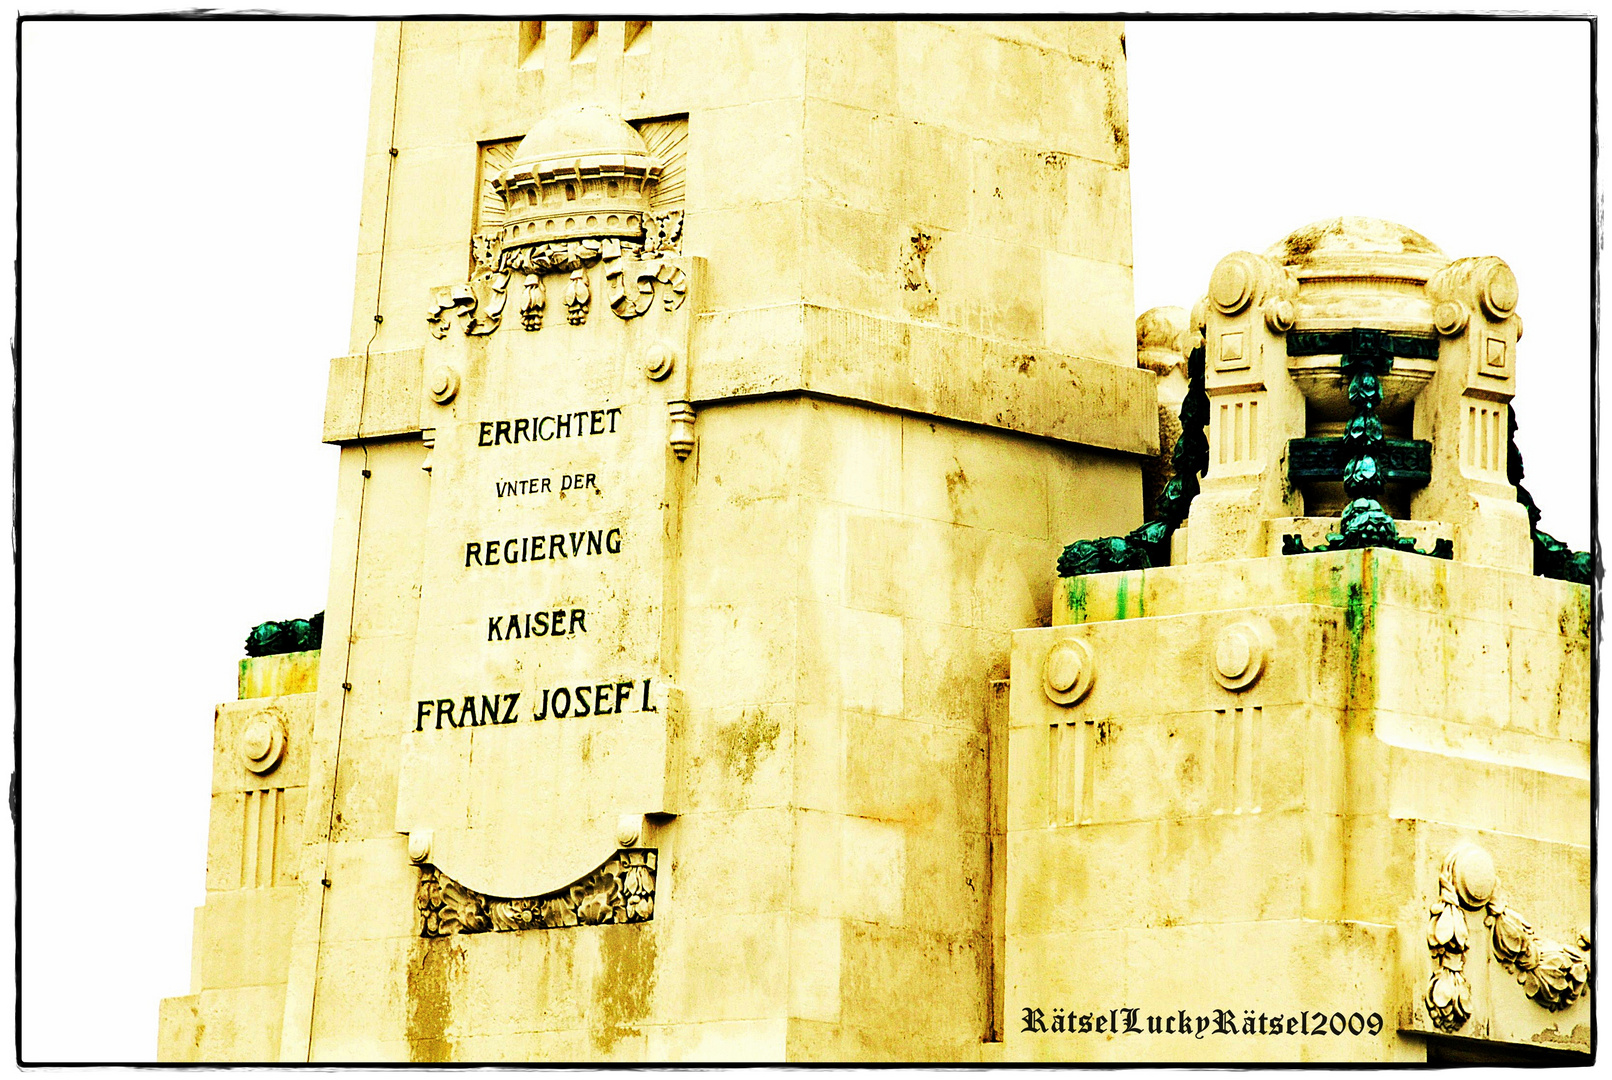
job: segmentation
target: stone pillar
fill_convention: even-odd
[[[311,747],[311,727],[322,652],[316,650],[252,657],[239,662],[239,700],[218,705],[214,718],[212,791],[208,826],[206,902],[195,911],[191,994],[162,1001],[159,1015],[158,1059],[165,1062],[272,1061],[278,1057],[288,969],[288,949],[294,920]]]
[[[1301,502],[1288,484],[1284,467],[1288,440],[1305,435],[1305,400],[1287,373],[1285,331],[1293,326],[1297,280],[1275,260],[1241,251],[1224,257],[1211,276],[1207,295],[1194,310],[1194,326],[1201,332],[1206,355],[1205,386],[1210,399],[1209,468],[1187,522],[1187,562],[1258,556],[1266,549],[1265,520],[1299,512]]]
[[[1508,482],[1509,404],[1516,390],[1517,347],[1523,324],[1516,312],[1519,286],[1509,266],[1497,257],[1456,259],[1427,283],[1440,343],[1437,374],[1417,400],[1415,423],[1416,437],[1433,441],[1431,480],[1413,499],[1412,516],[1454,522],[1457,559],[1525,573],[1533,571],[1533,549],[1526,510],[1516,500],[1516,489]]]

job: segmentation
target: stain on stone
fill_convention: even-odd
[[[595,1048],[603,1054],[610,1054],[622,1039],[642,1035],[641,1025],[648,1017],[657,975],[657,947],[653,929],[647,924],[601,926],[600,946],[601,972],[595,984],[593,1007],[590,1011],[590,1038]]]
[[[1121,573],[1115,582],[1115,595],[1114,620],[1145,617],[1145,570]],[[1131,587],[1133,573],[1135,574],[1134,611],[1132,602],[1133,596]]]
[[[1104,74],[1105,93],[1104,112],[1104,121],[1110,128],[1116,156],[1116,164],[1121,168],[1129,168],[1128,128],[1126,103],[1115,74],[1114,65],[1110,62],[1102,62],[1100,66]]]
[[[1531,1036],[1531,1041],[1538,1044],[1579,1048],[1589,1046],[1590,1034],[1588,1025],[1582,1024],[1575,1025],[1570,1034],[1563,1036],[1559,1031],[1555,1023],[1549,1027]]]
[[[955,468],[948,471],[945,475],[948,502],[950,507],[952,519],[957,522],[961,520],[961,499],[969,490],[970,483],[961,463],[954,460]]]
[[[1038,357],[1032,354],[1020,354],[1013,358],[1019,374],[1029,375]]]
[[[934,242],[933,235],[915,225],[910,231],[907,248],[903,251],[901,265],[904,288],[915,291],[929,288],[926,273],[927,257],[931,250]]]
[[[1324,226],[1312,225],[1295,231],[1284,238],[1284,262],[1290,264],[1301,262],[1318,246],[1325,234]]]
[[[917,226],[911,226],[907,242],[900,252],[900,276],[903,289],[903,304],[909,315],[916,317],[933,316],[938,310],[938,299],[927,277],[927,259],[937,240],[929,231]]]
[[[1100,721],[1095,726],[1095,745],[1100,746],[1107,744],[1117,733],[1118,724],[1111,721]]]
[[[745,708],[738,720],[722,729],[719,736],[722,742],[722,762],[727,771],[738,776],[743,785],[752,780],[760,757],[774,749],[781,730],[778,721],[770,716],[764,708]]]
[[[1066,593],[1066,603],[1071,615],[1071,623],[1083,623],[1087,621],[1087,579],[1081,575],[1062,579],[1065,585]]]
[[[433,938],[420,937],[414,940],[406,974],[406,1034],[410,1049],[410,1060],[416,1062],[440,1062],[453,1060],[453,1046],[448,1033],[452,1018],[452,1005],[449,985],[452,977],[463,970],[462,945],[453,937]]]

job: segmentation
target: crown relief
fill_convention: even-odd
[[[593,307],[595,266],[602,264],[606,303],[619,318],[630,319],[647,311],[659,289],[668,311],[681,305],[688,285],[682,269],[655,261],[681,251],[685,119],[650,121],[636,129],[597,105],[583,105],[546,115],[523,140],[488,144],[482,150],[482,188],[471,249],[473,268],[469,282],[434,289],[427,319],[436,338],[444,338],[454,318],[461,318],[466,335],[490,334],[499,327],[515,275],[522,275],[519,312],[523,329],[538,332],[546,321],[549,293],[545,275],[567,275],[554,289],[570,324],[584,325]]]

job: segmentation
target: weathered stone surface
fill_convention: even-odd
[[[1344,218],[1221,262],[1198,309],[1133,318],[1124,43],[1119,23],[558,21],[389,24],[379,28],[351,345],[331,366],[324,437],[342,448],[322,650],[249,660],[216,720],[206,904],[197,913],[191,993],[161,1004],[158,1043],[164,1060],[475,1062],[1425,1060],[1447,1033],[1488,1044],[1584,1050],[1588,1019],[1589,599],[1586,587],[1528,576],[1539,544],[1501,441],[1515,374],[1514,286],[1499,260],[1448,260],[1408,229]],[[1382,548],[1284,555],[1337,529],[1332,480],[1286,476],[1287,440],[1336,437],[1354,419],[1346,495],[1386,499],[1360,519],[1423,545],[1453,540],[1455,561]],[[1145,520],[1141,466],[1170,440],[1203,481],[1156,482],[1169,524],[1135,536],[1149,568],[1057,579],[1066,544],[1127,535]],[[1372,486],[1377,420],[1429,462],[1425,492]],[[1350,336],[1349,360],[1315,350],[1328,334]],[[1129,1009],[1138,1030],[1095,1025]]]

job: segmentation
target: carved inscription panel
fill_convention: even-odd
[[[447,334],[427,347],[426,368],[433,394],[422,402],[422,426],[431,431],[431,487],[409,713],[404,731],[396,826],[401,831],[432,835],[430,862],[472,890],[499,896],[533,896],[576,881],[616,849],[615,826],[622,815],[674,811],[667,788],[669,739],[680,705],[663,636],[676,550],[680,457],[672,443],[690,412],[684,400],[690,320],[697,304],[652,305],[629,320],[604,311],[581,323],[553,322],[536,334],[512,326],[488,335]],[[663,264],[693,285],[698,259],[664,259]],[[603,290],[607,264],[582,269]]]

